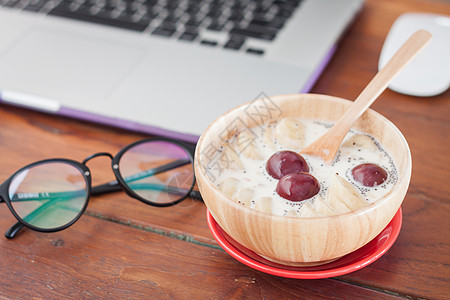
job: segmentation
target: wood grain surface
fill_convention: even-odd
[[[0,297],[11,299],[37,298],[46,299],[64,298],[197,299],[290,299],[295,298],[316,299],[378,299],[403,298],[450,299],[450,154],[450,91],[432,98],[420,98],[403,95],[387,90],[372,107],[397,125],[408,141],[413,156],[413,172],[409,191],[403,203],[403,226],[396,243],[382,258],[359,271],[335,278],[319,280],[296,280],[277,277],[256,271],[236,261],[217,245],[207,227],[205,205],[190,199],[177,206],[169,208],[154,208],[130,198],[121,192],[91,198],[87,213],[75,225],[64,231],[48,234],[25,230],[12,241],[0,236],[0,260],[1,274]],[[95,152],[106,151],[114,154],[126,145],[147,136],[140,134],[2,105],[0,109],[0,183],[26,163],[46,158],[63,157],[81,160]],[[446,1],[404,0],[367,0],[364,9],[342,41],[334,57],[311,92],[352,99],[356,97],[377,71],[378,58],[385,37],[395,19],[403,12],[417,11],[450,14],[450,4]],[[99,158],[89,163],[95,184],[114,179],[109,159]],[[4,204],[0,211],[0,232],[5,231],[16,221]]]

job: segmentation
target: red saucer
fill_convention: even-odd
[[[207,210],[207,218],[209,227],[213,235],[221,247],[234,258],[244,264],[252,268],[266,273],[283,277],[299,279],[317,279],[343,275],[363,268],[372,263],[386,253],[396,240],[400,231],[402,222],[402,212],[400,207],[395,216],[383,231],[371,241],[360,249],[346,255],[338,260],[320,266],[302,267],[288,266],[275,263],[268,260],[239,244],[226,233],[218,224]]]

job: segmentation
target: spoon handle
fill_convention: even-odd
[[[431,39],[431,34],[424,30],[418,30],[406,41],[387,63],[375,76],[365,88],[346,112],[340,118],[331,129],[311,144],[300,151],[300,154],[307,154],[319,156],[326,162],[331,162],[335,156],[343,139],[353,124],[370,106],[386,88],[391,81]]]

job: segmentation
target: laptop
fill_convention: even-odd
[[[332,55],[340,38],[362,7],[364,0],[245,0],[239,1],[207,0],[0,0],[0,102],[147,133],[195,142],[208,125],[223,113],[236,106],[254,99],[260,95],[275,95],[309,91]]]

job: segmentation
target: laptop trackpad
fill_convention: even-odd
[[[133,68],[144,55],[146,51],[128,47],[117,42],[96,38],[88,39],[84,36],[79,36],[75,33],[71,34],[63,34],[51,29],[43,28],[38,28],[30,31],[17,41],[7,52],[0,56],[0,79],[2,89],[10,89],[61,100],[65,99],[69,95],[77,95],[78,101],[85,101],[105,99],[111,92]],[[28,87],[24,91],[23,87]]]

